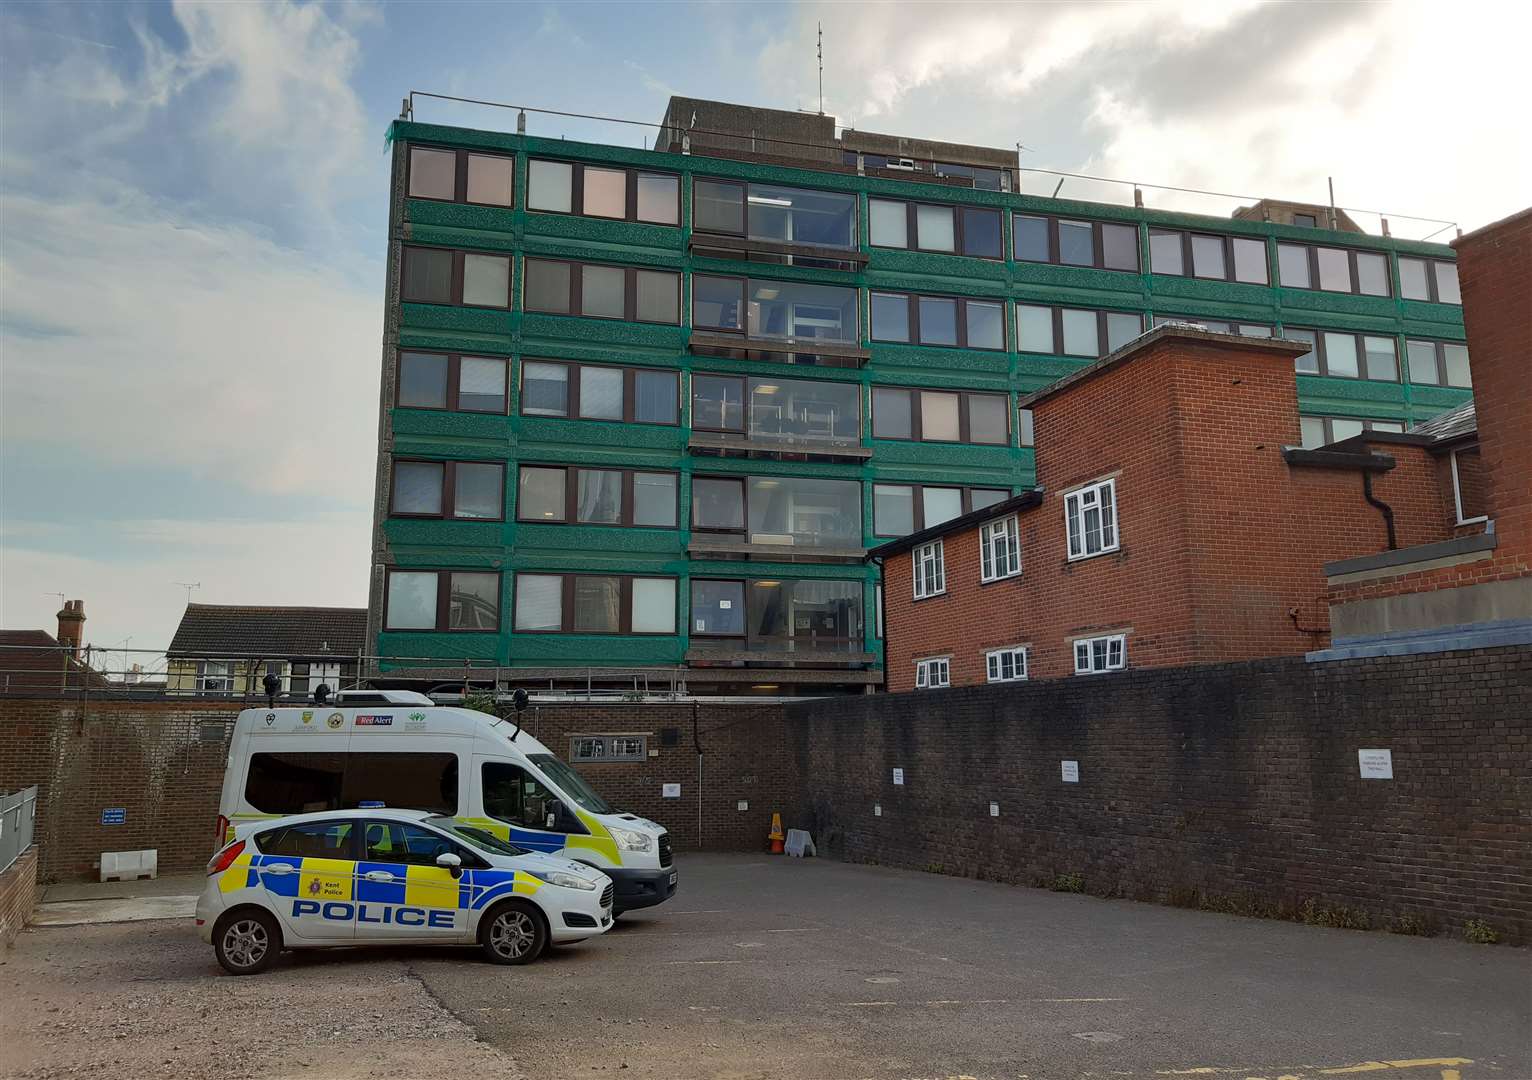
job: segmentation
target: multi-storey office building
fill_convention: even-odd
[[[631,670],[683,671],[692,692],[819,692],[870,687],[882,681],[876,573],[862,558],[876,544],[1008,498],[1034,483],[1030,420],[1014,403],[1167,319],[1193,319],[1213,329],[1313,342],[1296,364],[1305,443],[1317,444],[1366,430],[1396,430],[1468,399],[1469,377],[1451,248],[1275,221],[1244,208],[1229,219],[1021,195],[1006,152],[836,130],[828,117],[673,98],[654,151],[396,121],[370,635],[398,678],[444,678],[467,659],[529,682],[596,669],[595,681],[626,681]]]

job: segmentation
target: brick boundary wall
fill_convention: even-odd
[[[1308,665],[1300,657],[788,705],[789,733],[802,782],[797,820],[811,825],[821,853],[844,859],[1034,885],[1080,885],[1087,893],[1263,914],[1298,915],[1308,901],[1311,920],[1460,931],[1466,919],[1484,919],[1508,942],[1532,943],[1532,650],[1522,647]],[[1360,779],[1357,750],[1391,749],[1394,780]],[[1061,761],[1078,762],[1079,782],[1062,782]]]
[[[34,844],[0,875],[0,954],[10,947],[30,917],[37,900],[38,849]]]

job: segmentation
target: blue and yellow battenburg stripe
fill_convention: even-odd
[[[535,894],[542,882],[523,871],[499,869],[465,869],[457,879],[446,868],[370,861],[355,862],[324,858],[253,854],[245,851],[220,875],[219,888],[223,892],[262,887],[274,896],[321,901],[348,901],[440,909],[477,910],[504,896]],[[403,869],[405,881],[369,881],[365,875],[376,870],[396,875]],[[293,866],[295,873],[271,873],[268,868],[278,865]]]

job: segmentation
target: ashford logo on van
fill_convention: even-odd
[[[358,714],[354,721],[356,726],[391,726],[393,722],[393,717],[390,713],[385,715],[373,714]]]

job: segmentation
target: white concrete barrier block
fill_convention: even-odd
[[[157,849],[146,849],[137,851],[103,852],[100,858],[100,880],[104,882],[114,880],[132,880],[143,877],[152,879],[157,877]]]

